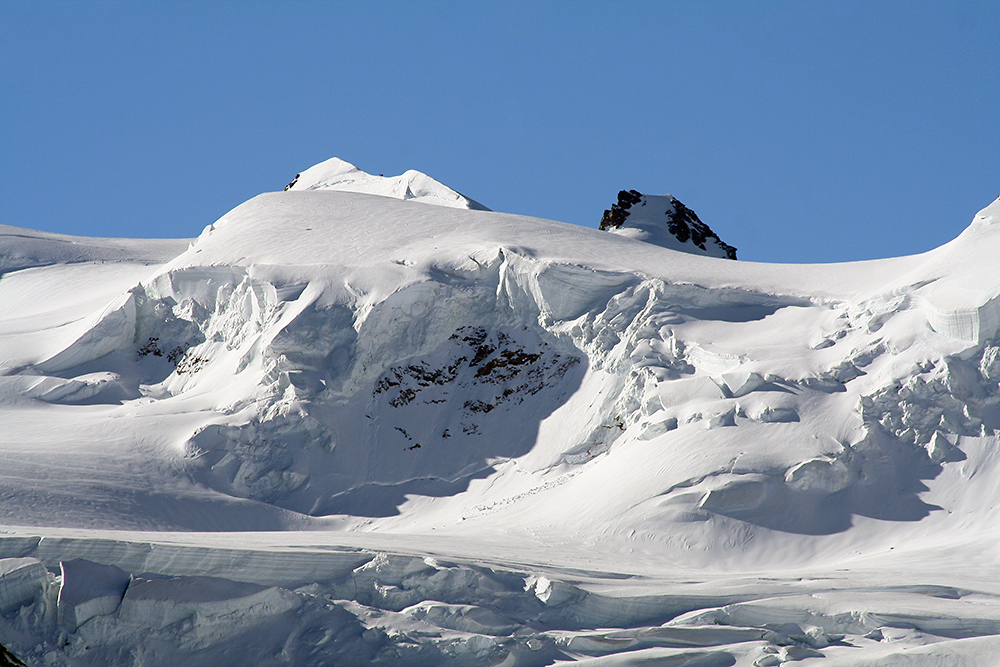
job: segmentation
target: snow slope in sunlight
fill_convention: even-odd
[[[987,665],[1000,649],[1000,608],[996,519],[1000,413],[1000,200],[982,211],[957,240],[919,256],[837,265],[763,265],[676,251],[627,236],[459,205],[444,186],[399,190],[336,160],[303,172],[290,190],[251,198],[189,242],[74,240],[4,227],[0,323],[0,642],[30,662],[60,665],[284,664],[488,665],[771,665],[820,659],[824,665]]]
[[[423,173],[411,169],[396,177],[375,176],[362,171],[353,165],[338,158],[332,158],[310,168],[294,177],[284,190],[335,190],[371,194],[418,202],[463,209],[488,210],[482,205],[458,193]]]

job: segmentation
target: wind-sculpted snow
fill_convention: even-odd
[[[107,239],[71,236],[37,231],[0,224],[0,275],[26,269],[69,263],[102,262],[138,262],[147,265],[155,265],[167,261],[185,249],[190,241],[170,239]]]
[[[0,516],[11,531],[0,544],[0,644],[47,664],[231,664],[252,655],[257,664],[544,665],[573,660],[594,664],[773,665],[823,656],[831,665],[968,655],[972,665],[996,649],[1000,627],[994,544],[1000,419],[1000,338],[997,331],[998,272],[984,270],[1000,251],[993,204],[954,242],[921,256],[839,266],[770,266],[681,253],[638,240],[546,221],[326,189],[293,189],[254,198],[209,227],[192,246],[158,268],[130,259],[75,287],[89,296],[65,314],[51,313],[29,297],[102,265],[38,246],[36,255],[55,258],[0,278],[0,339],[7,341],[0,378]],[[116,530],[103,538],[56,531],[73,531]],[[168,539],[135,531],[185,530]]]
[[[362,171],[353,165],[338,158],[331,158],[300,173],[286,186],[284,190],[332,190],[364,193],[448,207],[475,210],[489,210],[477,202],[467,198],[421,172],[410,170],[396,177],[375,176]]]

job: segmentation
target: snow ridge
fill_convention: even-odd
[[[423,173],[411,169],[396,177],[377,176],[364,172],[348,162],[335,157],[318,164],[298,174],[283,190],[288,191],[317,190],[335,190],[370,194],[423,203],[470,210],[490,210],[482,205],[458,193]]]

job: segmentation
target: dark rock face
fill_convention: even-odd
[[[682,242],[687,242],[689,238],[693,244],[704,250],[707,242],[714,242],[724,249],[729,259],[736,260],[736,248],[724,243],[707,225],[702,222],[695,213],[678,200],[674,200],[675,206],[673,217],[669,215],[668,230]]]
[[[629,214],[629,209],[641,200],[642,194],[635,190],[621,190],[618,195],[618,203],[612,205],[611,210],[605,210],[599,228],[601,230],[607,230],[613,228],[620,228]]]
[[[667,203],[664,222],[669,232],[681,243],[690,243],[704,251],[707,250],[706,243],[714,244],[723,250],[727,258],[737,260],[736,248],[725,243],[690,209],[674,197],[668,195],[663,198],[656,197],[652,199],[666,199]],[[621,190],[618,195],[618,203],[613,205],[610,210],[605,210],[600,225],[599,230],[611,230],[621,228],[630,214],[632,207],[641,203],[645,206],[647,197],[635,190]]]
[[[23,662],[1,645],[0,646],[0,667],[25,667],[25,663]]]

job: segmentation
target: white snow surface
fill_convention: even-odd
[[[1000,472],[1000,199],[983,210],[954,242],[918,256],[836,265],[764,265],[679,252],[635,238],[463,205],[435,181],[410,178],[406,193],[339,160],[304,171],[289,191],[256,196],[208,227],[195,242],[75,239],[4,227],[0,240],[0,643],[32,665],[551,665],[993,665],[1000,650],[1000,556],[996,518]]]
[[[427,175],[415,170],[409,170],[398,176],[388,177],[366,173],[348,162],[335,157],[307,169],[296,176],[286,189],[295,191],[308,190],[332,190],[370,194],[447,207],[464,209],[487,210],[483,205],[462,195]]]

